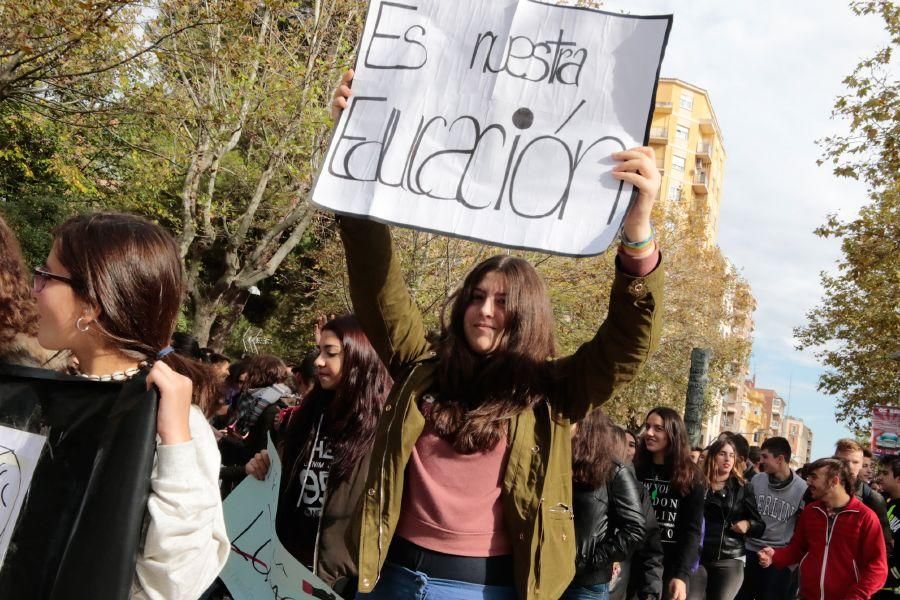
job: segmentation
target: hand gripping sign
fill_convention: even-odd
[[[337,124],[312,197],[314,203],[335,212],[512,247],[576,256],[602,253],[612,242],[629,204],[632,187],[611,177],[612,153],[647,141],[657,81],[672,16],[632,16],[529,0],[397,0],[371,0],[353,81],[354,97]]]

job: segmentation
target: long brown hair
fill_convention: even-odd
[[[612,475],[615,462],[624,462],[625,448],[625,432],[621,428],[617,428],[601,410],[597,409],[590,413],[575,426],[575,434],[572,439],[573,481],[578,484],[595,489],[605,485]]]
[[[438,381],[440,388],[438,397],[426,412],[426,417],[438,435],[450,442],[458,452],[468,454],[493,448],[507,431],[510,418],[527,408],[535,405],[546,397],[547,361],[555,352],[553,315],[544,282],[533,266],[524,259],[507,256],[494,256],[477,265],[466,277],[461,287],[448,298],[442,317],[442,328],[438,349],[439,362]],[[500,348],[489,355],[480,355],[470,348],[464,333],[464,316],[478,285],[489,272],[496,272],[505,276],[505,325]]]
[[[325,431],[328,436],[333,458],[329,476],[329,481],[338,481],[345,478],[372,447],[376,426],[392,384],[392,379],[354,316],[346,315],[330,320],[321,330],[333,332],[341,342],[342,356],[339,384],[333,391],[324,390],[317,381],[305,401],[323,412]]]
[[[702,481],[699,470],[695,463],[691,460],[689,443],[685,425],[680,415],[674,410],[668,407],[657,407],[650,410],[645,418],[645,422],[651,415],[656,414],[662,419],[668,442],[665,453],[665,464],[671,471],[670,481],[673,487],[683,496],[688,495],[693,484]],[[653,462],[652,454],[646,447],[643,436],[641,436],[634,462],[642,469],[648,468]]]
[[[707,449],[707,453],[703,467],[703,472],[708,485],[713,485],[716,481],[717,474],[715,460],[716,455],[726,446],[730,446],[735,454],[735,459],[729,476],[735,478],[739,484],[743,485],[745,481],[743,476],[744,466],[744,461],[737,452],[734,442],[729,439],[720,439],[711,444]]]
[[[0,217],[0,345],[9,342],[18,334],[37,335],[37,314],[31,294],[31,286],[18,242],[15,236],[2,217]]]
[[[147,220],[133,215],[114,213],[94,213],[73,217],[54,230],[54,248],[59,261],[69,272],[73,280],[72,288],[77,297],[98,311],[98,317],[92,325],[108,345],[124,355],[140,361],[153,360],[161,349],[169,345],[176,323],[184,293],[184,286],[181,263],[177,246],[171,235],[161,227]],[[194,387],[194,401],[207,414],[218,398],[219,388],[218,379],[211,369],[173,352],[161,359],[172,369],[192,380]]]

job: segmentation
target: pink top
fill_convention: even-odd
[[[460,556],[483,557],[511,554],[512,548],[505,530],[501,500],[501,488],[509,453],[506,438],[501,439],[493,450],[466,455],[456,452],[451,444],[441,439],[427,423],[416,443],[407,466],[401,510],[396,535],[430,550]],[[618,255],[621,270],[638,278],[647,275],[659,264],[660,254],[658,248],[646,258],[636,259],[619,250]]]
[[[501,486],[509,453],[505,436],[492,450],[471,454],[460,454],[450,444],[436,435],[430,426],[426,425],[414,448],[407,466],[401,512],[396,532],[401,537],[427,549],[460,556],[483,557],[511,554],[512,548],[505,531],[501,501]]]

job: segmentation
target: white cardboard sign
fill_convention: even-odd
[[[0,425],[0,565],[2,565],[22,506],[31,484],[32,478],[46,440],[45,436],[34,434]]]
[[[507,246],[576,256],[598,254],[610,245],[628,206],[632,187],[612,178],[610,153],[642,144],[648,135],[658,74],[672,21],[672,16],[633,16],[530,0],[371,0],[355,70],[354,99],[337,124],[312,196],[312,203],[335,212]]]

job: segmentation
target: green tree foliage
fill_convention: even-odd
[[[262,3],[245,1],[212,1],[199,4],[172,0],[161,3],[155,19],[146,26],[152,37],[164,40],[140,63],[143,73],[139,83],[129,82],[128,103],[134,115],[125,142],[135,150],[127,163],[129,185],[118,194],[127,207],[149,213],[175,230],[186,269],[189,299],[188,314],[195,336],[203,343],[220,348],[248,302],[248,288],[257,286],[274,293],[270,279],[287,260],[298,260],[314,213],[305,201],[329,136],[328,104],[333,86],[349,60],[361,28],[364,3],[358,0],[300,2],[273,0]]]
[[[827,370],[819,379],[818,390],[838,397],[838,419],[861,431],[867,429],[872,406],[876,404],[896,404],[900,398],[900,380],[897,376],[897,363],[889,358],[898,348],[900,337],[900,312],[897,293],[900,288],[900,109],[900,83],[892,57],[900,41],[900,6],[890,1],[854,2],[851,6],[857,15],[877,14],[883,18],[890,40],[890,44],[859,64],[852,74],[844,80],[850,92],[836,99],[834,115],[849,118],[849,132],[845,135],[828,137],[824,142],[824,159],[833,162],[835,175],[866,181],[869,187],[870,202],[862,208],[857,218],[845,223],[832,214],[815,232],[820,237],[841,239],[842,256],[835,274],[821,273],[824,298],[807,316],[809,322],[795,330],[799,349],[812,348]]]

